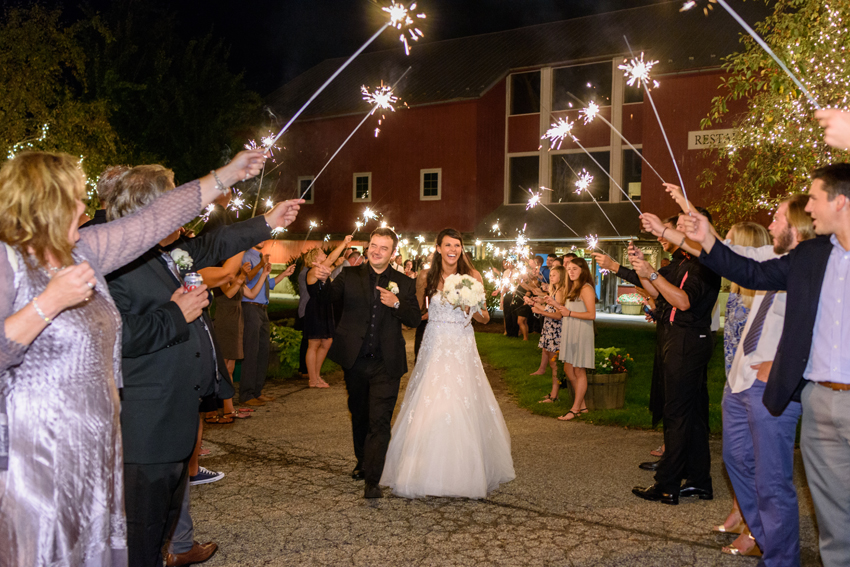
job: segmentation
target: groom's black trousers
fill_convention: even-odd
[[[377,485],[380,480],[391,435],[391,420],[399,392],[400,378],[392,379],[387,372],[382,358],[378,354],[376,358],[359,357],[351,368],[345,371],[344,375],[348,394],[348,406],[351,413],[353,441],[356,458],[364,473],[366,483]]]

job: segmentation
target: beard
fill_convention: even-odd
[[[794,236],[791,227],[788,227],[777,236],[774,246],[774,252],[781,255],[786,253],[794,246]]]

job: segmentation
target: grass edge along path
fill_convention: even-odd
[[[510,338],[498,333],[477,332],[475,336],[481,358],[500,372],[502,377],[519,406],[536,414],[554,418],[565,414],[571,407],[572,395],[568,388],[562,388],[558,402],[550,404],[537,403],[551,390],[551,372],[548,368],[543,376],[530,376],[540,365],[541,350],[537,347],[539,335],[533,333],[526,342],[518,338]],[[651,415],[648,409],[652,369],[655,350],[655,330],[627,329],[598,324],[595,344],[597,348],[617,347],[625,350],[635,359],[634,370],[627,378],[624,408],[615,410],[594,410],[581,416],[580,421],[596,424],[622,426],[628,428],[651,429]],[[725,380],[722,332],[714,336],[715,348],[708,368],[709,422],[711,433],[718,435],[721,431],[721,402]],[[558,363],[563,375],[562,363]]]

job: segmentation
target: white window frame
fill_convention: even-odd
[[[420,169],[420,200],[425,201],[434,201],[441,200],[442,192],[441,188],[442,186],[442,168],[432,168],[428,169]],[[430,173],[435,173],[438,175],[437,192],[437,196],[424,196],[425,186],[424,188],[425,175]]]
[[[371,172],[361,172],[359,173],[354,173],[352,179],[352,200],[356,203],[367,203],[372,201],[372,176]],[[357,198],[357,181],[358,177],[364,177],[368,178],[368,187],[367,192],[368,196],[365,198]]]
[[[299,197],[302,192],[302,181],[306,180],[311,181],[315,179],[315,176],[299,176],[297,179],[296,192]],[[309,200],[305,200],[305,204],[314,204],[316,187],[314,183],[311,189],[311,195]]]

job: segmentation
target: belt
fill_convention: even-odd
[[[839,383],[829,382],[814,382],[819,385],[830,389],[834,391],[850,391],[850,384]]]
[[[269,305],[255,302],[249,302],[245,301],[247,302],[243,302],[243,305],[251,305],[260,308],[264,309],[264,310],[268,308],[268,306]]]

